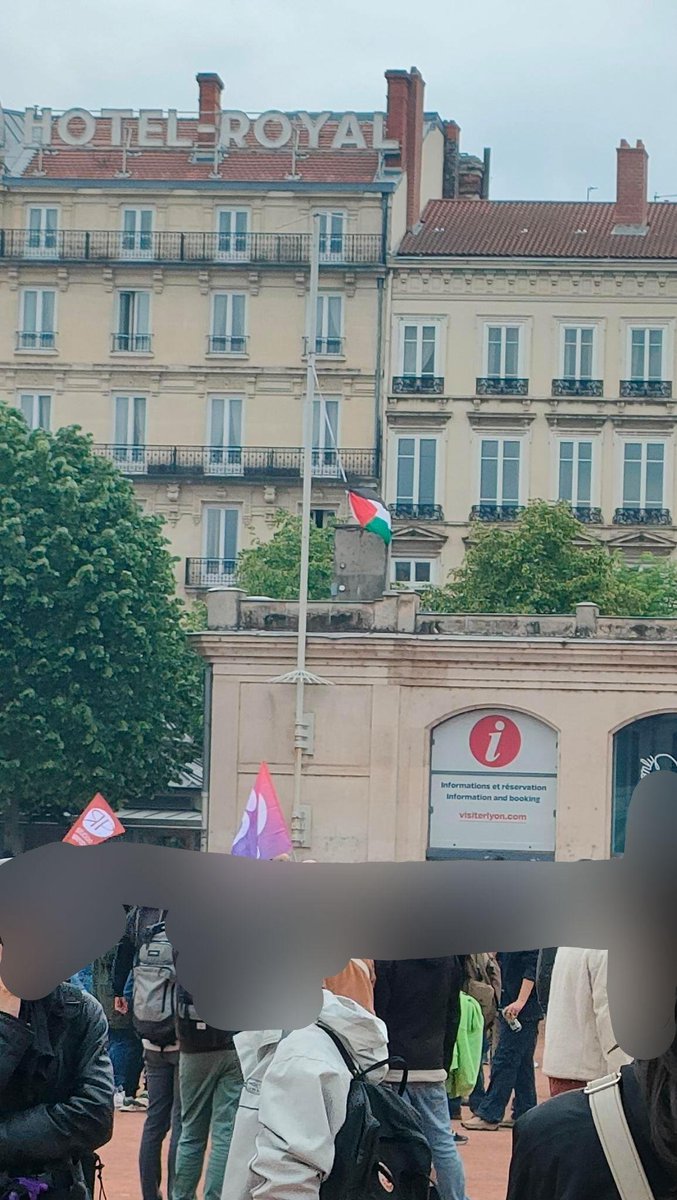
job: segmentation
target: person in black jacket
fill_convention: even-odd
[[[564,1093],[538,1106],[520,1119],[513,1132],[513,1151],[506,1200],[618,1200],[618,1192],[596,1131],[588,1098],[583,1089]],[[668,1200],[677,1196],[677,1036],[664,1055],[655,1060],[635,1062],[621,1068],[620,1095],[629,1128],[655,1200]]]
[[[94,1151],[109,1141],[113,1132],[114,1089],[112,1068],[107,1052],[108,1028],[102,1008],[93,996],[65,983],[41,1000],[25,1002],[11,994],[0,978],[0,1199],[14,1192],[21,1198],[27,1194],[26,1184],[17,1185],[14,1180],[41,1180],[45,1185],[44,1200],[84,1200],[87,1194],[82,1165],[90,1163]]]
[[[445,1085],[460,1021],[460,995],[464,981],[463,961],[456,956],[442,958],[409,960],[380,960],[375,963],[376,978],[374,999],[376,1014],[387,1025],[390,1056],[403,1058],[408,1070],[408,1082],[405,1095],[418,1114],[431,1149],[440,1200],[466,1200],[464,1169],[451,1130]],[[390,1070],[387,1083],[401,1083],[402,1071]]]
[[[496,1130],[502,1126],[512,1127],[517,1119],[537,1103],[534,1062],[539,1023],[543,1015],[536,991],[535,984],[539,950],[501,953],[497,956],[502,978],[502,1010],[499,1014],[498,1043],[493,1056],[489,1086],[484,1097],[475,1109],[475,1115],[462,1123],[465,1128],[478,1131]],[[505,1112],[512,1093],[512,1117],[505,1120]],[[515,1017],[522,1028],[514,1031],[509,1024]]]

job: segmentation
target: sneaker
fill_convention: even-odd
[[[146,1112],[149,1103],[135,1098],[125,1097],[120,1108],[120,1112]]]
[[[114,1106],[115,1110],[120,1110],[123,1106],[125,1097],[122,1088],[117,1088],[114,1093]]]
[[[478,1116],[475,1116],[461,1122],[463,1127],[472,1131],[497,1131],[499,1128],[499,1123],[490,1123]]]
[[[454,1142],[458,1145],[466,1145],[470,1139],[454,1131],[453,1136]]]
[[[514,1118],[504,1118],[499,1124],[499,1128],[511,1129],[515,1126],[515,1122]]]

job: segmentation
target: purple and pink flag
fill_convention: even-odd
[[[279,855],[292,853],[292,843],[270,773],[266,764],[262,763],[247,802],[241,825],[232,845],[231,855],[262,859],[273,859]]]

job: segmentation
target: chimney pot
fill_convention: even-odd
[[[646,228],[648,209],[647,195],[648,189],[648,155],[642,141],[638,140],[635,147],[631,147],[626,139],[621,139],[617,152],[617,184],[615,214],[615,226]]]

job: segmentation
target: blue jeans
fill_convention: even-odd
[[[448,1109],[448,1099],[444,1083],[421,1083],[413,1082],[408,1084],[404,1096],[419,1115],[425,1136],[430,1146],[440,1200],[466,1200],[464,1168],[451,1130]]]
[[[129,1028],[111,1029],[109,1033],[109,1055],[113,1068],[115,1086],[123,1088],[125,1097],[133,1098],[136,1094],[143,1065],[143,1051],[141,1042],[133,1029]]]
[[[524,1021],[520,1031],[514,1033],[500,1014],[498,1043],[493,1057],[489,1087],[484,1098],[474,1110],[477,1116],[490,1123],[494,1124],[503,1120],[510,1096],[513,1091],[512,1118],[516,1120],[537,1104],[534,1065],[534,1056],[538,1033],[538,1021]]]

